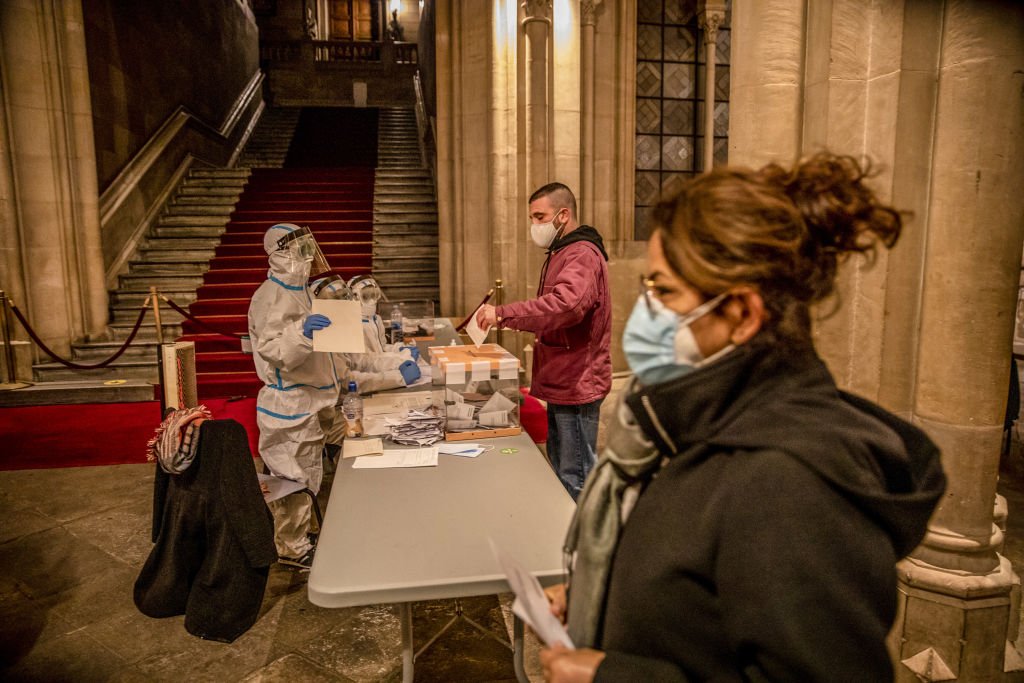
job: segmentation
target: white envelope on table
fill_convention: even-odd
[[[360,303],[355,301],[314,299],[312,303],[312,313],[325,315],[332,321],[328,327],[313,331],[313,350],[320,352],[351,353],[364,353],[366,349],[362,328]]]

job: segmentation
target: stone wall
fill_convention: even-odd
[[[241,2],[225,1],[196,3],[185,0],[163,0],[159,2],[121,2],[117,0],[83,0],[83,5],[99,186],[102,193],[125,165],[180,105],[213,128],[218,130],[238,96],[258,68],[257,26]]]

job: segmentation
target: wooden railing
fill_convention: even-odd
[[[260,41],[260,62],[284,63],[297,62],[340,63],[356,63],[399,64],[414,65],[419,62],[416,43],[367,41],[329,40],[322,41],[301,40],[299,41]]]

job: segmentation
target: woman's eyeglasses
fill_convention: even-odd
[[[648,311],[652,318],[656,316],[663,306],[658,293],[655,281],[645,274],[640,274],[640,293],[643,297]]]

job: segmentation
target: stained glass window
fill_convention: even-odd
[[[638,21],[636,67],[635,208],[635,239],[646,240],[651,233],[650,210],[660,199],[676,192],[685,180],[702,171],[704,62],[703,34],[698,25],[697,0],[638,0],[637,13]],[[727,1],[726,23],[718,30],[714,114],[715,164],[727,162],[728,139],[730,28],[731,2]]]

